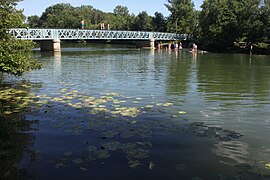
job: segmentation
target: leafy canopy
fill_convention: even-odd
[[[197,14],[192,1],[190,0],[168,0],[168,4],[165,4],[165,5],[171,13],[168,20],[168,27],[167,27],[170,32],[179,33],[186,33],[191,34],[189,33],[194,33],[195,30],[197,25],[197,18],[196,14]]]
[[[8,32],[10,28],[19,27],[26,27],[23,23],[25,19],[21,11],[15,9],[15,4],[21,0],[1,0],[0,3],[0,40],[0,71],[8,73],[15,75],[22,75],[23,72],[42,67],[41,64],[36,61],[32,59],[30,52],[34,44],[30,41],[15,40]]]
[[[210,48],[215,49],[224,49],[228,47],[234,47],[234,44],[238,42],[244,42],[252,44],[259,48],[269,49],[270,39],[269,29],[270,27],[270,15],[269,0],[265,0],[263,4],[261,0],[247,0],[243,1],[237,0],[205,0],[202,6],[202,10],[200,14],[200,26],[201,30],[200,35],[201,42]]]

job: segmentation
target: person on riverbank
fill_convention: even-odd
[[[192,52],[197,52],[197,45],[194,43],[193,42],[192,48]]]
[[[159,51],[162,47],[161,43],[159,41],[158,45],[158,49]]]
[[[81,22],[81,28],[84,29],[84,19],[82,19]]]
[[[103,21],[100,23],[100,27],[102,31],[103,30],[105,29],[105,25]]]
[[[183,43],[179,42],[179,47],[180,51],[182,48],[182,44]]]
[[[253,46],[254,45],[250,44],[250,55],[252,55]]]

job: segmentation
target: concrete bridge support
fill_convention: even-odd
[[[155,49],[155,39],[150,39],[150,49]]]
[[[41,41],[40,44],[41,51],[49,51],[60,52],[61,50],[61,46],[60,41],[61,43],[60,39],[55,39],[48,41],[49,40],[43,41]]]

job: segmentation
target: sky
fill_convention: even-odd
[[[24,15],[29,16],[33,15],[37,15],[39,16],[44,12],[47,7],[60,3],[69,3],[73,6],[75,7],[83,5],[90,5],[97,9],[98,9],[104,12],[113,12],[113,10],[117,5],[126,6],[128,9],[130,13],[134,13],[136,16],[139,12],[146,11],[149,15],[153,16],[155,12],[161,12],[164,16],[168,16],[169,14],[169,10],[168,12],[167,8],[163,5],[169,1],[165,0],[24,0],[20,2],[19,2],[16,8],[24,10]],[[202,5],[203,0],[193,0],[196,9],[200,9],[201,3]]]

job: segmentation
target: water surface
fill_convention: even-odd
[[[238,54],[218,54],[214,53],[196,54],[187,51],[145,50],[136,49],[131,47],[94,44],[81,47],[64,47],[61,53],[48,53],[34,52],[34,57],[45,64],[43,68],[26,74],[18,79],[7,75],[4,79],[5,83],[12,84],[28,83],[30,92],[35,97],[29,108],[24,114],[25,120],[31,120],[35,129],[27,132],[31,137],[26,149],[22,149],[23,156],[16,161],[16,168],[26,179],[155,179],[225,179],[241,177],[255,179],[262,175],[269,178],[270,170],[266,168],[270,160],[270,141],[268,137],[270,128],[270,56],[265,56]]]

